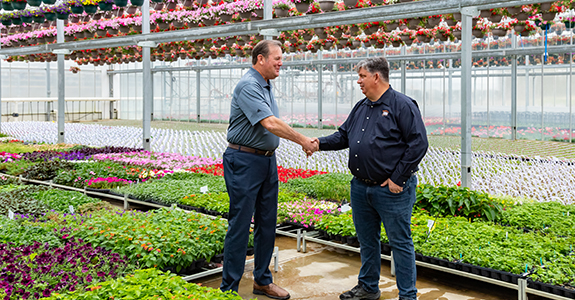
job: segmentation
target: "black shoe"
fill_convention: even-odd
[[[339,296],[340,299],[345,300],[372,300],[379,299],[381,294],[379,290],[375,293],[370,293],[365,290],[362,286],[358,284],[353,288],[351,290],[344,293]]]

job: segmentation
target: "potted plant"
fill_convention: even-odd
[[[24,10],[26,7],[27,1],[25,0],[12,0],[12,2],[11,2],[14,9],[19,10]]]
[[[56,15],[56,18],[62,20],[67,20],[71,11],[70,6],[65,3],[63,3],[53,7],[53,10]]]
[[[274,12],[277,17],[287,17],[292,6],[293,5],[291,1],[287,0],[278,0],[273,2],[272,8],[274,9]]]
[[[31,10],[22,10],[21,12],[20,10],[21,16],[21,18],[24,23],[32,23],[33,21],[33,16]]]
[[[96,0],[79,0],[83,7],[85,12],[88,14],[93,14],[97,12],[98,8],[98,1]]]
[[[307,12],[312,1],[313,0],[291,0],[292,2],[295,6],[298,12],[302,13],[306,13]]]

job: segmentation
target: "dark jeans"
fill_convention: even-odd
[[[252,215],[254,219],[254,253],[255,265],[253,273],[255,282],[260,285],[267,285],[273,282],[272,275],[269,266],[273,252],[275,239],[275,230],[277,217],[278,180],[276,159],[275,155],[268,157],[227,148],[223,156],[224,176],[228,193],[230,198],[229,225],[225,240],[222,282],[220,289],[224,291],[232,290],[237,292],[240,280],[244,272],[246,254],[249,238],[249,233]]]
[[[388,186],[382,187],[378,185],[370,186],[355,178],[351,182],[351,202],[353,219],[360,245],[362,265],[359,273],[358,280],[368,292],[378,292],[381,267],[381,247],[380,238],[382,221],[385,228],[394,256],[396,275],[396,281],[400,297],[407,299],[416,299],[417,290],[415,286],[416,280],[415,251],[411,235],[411,221],[412,209],[416,199],[415,192],[418,178],[414,175],[407,181],[402,192],[395,194],[390,192]]]

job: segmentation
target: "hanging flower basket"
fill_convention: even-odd
[[[76,6],[72,5],[70,8],[73,14],[82,14],[84,11],[84,7],[82,6]]]
[[[177,3],[175,2],[168,2],[167,7],[168,10],[175,10],[177,6]]]
[[[330,12],[332,11],[335,4],[335,1],[331,0],[321,0],[320,2],[319,0],[320,9],[324,12]]]
[[[43,3],[48,5],[52,5],[56,3],[56,0],[42,0]]]
[[[43,23],[45,21],[45,17],[43,15],[41,16],[33,16],[33,20],[34,22],[40,24],[38,23]]]
[[[300,2],[298,3],[294,3],[296,8],[298,12],[302,13],[306,13],[309,9],[310,3],[306,2]]]
[[[27,3],[31,6],[37,7],[41,5],[42,3],[42,1],[40,0],[28,0]]]
[[[554,12],[546,12],[542,13],[542,19],[546,21],[550,21],[554,20],[554,19],[556,15],[556,13]]]
[[[289,14],[289,9],[274,8],[275,13],[278,18],[285,17],[287,17]]]
[[[181,28],[185,26],[185,22],[183,21],[175,20],[177,21],[173,21],[172,24],[175,26],[173,27],[180,28]]]
[[[127,0],[114,0],[114,4],[118,7],[126,7],[128,2]]]
[[[358,0],[345,0],[343,1],[346,7],[349,8],[355,8],[357,4]]]
[[[522,8],[521,7],[521,6],[517,7],[508,7],[507,10],[511,15],[516,15],[520,13]]]
[[[6,26],[10,26],[12,23],[12,19],[4,19],[1,21],[2,25]]]
[[[33,21],[33,20],[32,16],[21,16],[22,21],[25,23],[32,23]]]
[[[483,38],[484,34],[481,30],[477,29],[473,29],[472,31],[472,35],[476,37],[477,38]]]
[[[501,37],[506,36],[507,32],[507,30],[500,28],[496,28],[492,30],[493,35]]]
[[[233,16],[234,15],[226,14],[220,14],[220,19],[224,22],[230,22]]]
[[[170,23],[163,22],[159,22],[158,25],[159,29],[161,30],[165,30],[169,29],[170,25]]]
[[[69,16],[69,14],[65,13],[56,13],[56,15],[57,19],[62,20],[67,20]]]
[[[14,9],[11,2],[2,2],[2,8],[7,11],[11,11],[14,10]]]
[[[98,7],[103,11],[111,11],[113,8],[113,3],[110,3],[102,1],[98,3]]]
[[[52,21],[56,20],[56,13],[52,12],[46,12],[45,11],[44,16],[48,21]]]
[[[495,14],[497,15],[492,15],[488,18],[491,22],[495,23],[499,23],[502,19],[503,16],[501,15]]]
[[[26,8],[27,1],[13,1],[12,4],[13,8],[17,10],[22,10]]]
[[[165,4],[162,2],[158,2],[154,4],[154,10],[158,11],[162,10]]]
[[[134,6],[142,6],[144,2],[144,0],[130,0],[131,5]]]
[[[97,12],[98,8],[98,6],[96,5],[86,4],[88,5],[83,5],[84,9],[84,11],[88,14],[93,14]]]

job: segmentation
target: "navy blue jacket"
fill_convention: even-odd
[[[353,175],[359,178],[382,183],[389,178],[396,184],[403,187],[408,178],[418,170],[418,165],[425,155],[428,148],[428,143],[426,131],[417,103],[409,97],[390,88],[375,103],[366,98],[357,103],[342,126],[336,132],[329,136],[320,138],[320,150],[340,150],[350,147],[348,165]]]

